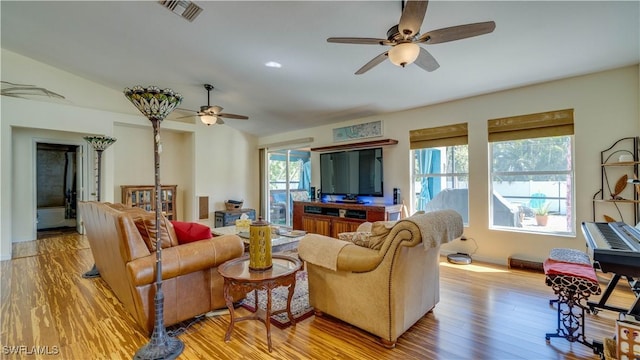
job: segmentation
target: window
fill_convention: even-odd
[[[491,173],[490,185],[492,194],[490,228],[514,229],[531,232],[575,235],[573,212],[573,110],[562,110],[515,117],[489,120],[489,130]]]
[[[468,224],[468,162],[467,123],[438,127],[410,131],[410,142],[412,151],[413,171],[413,192],[412,201],[413,209],[417,211],[432,211],[444,209],[454,209],[462,216],[464,223]]]

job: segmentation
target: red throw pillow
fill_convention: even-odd
[[[183,244],[201,240],[208,239],[212,238],[210,227],[202,224],[192,222],[172,221],[177,238],[179,244]]]

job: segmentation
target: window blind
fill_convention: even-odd
[[[409,132],[410,148],[411,150],[426,148],[461,145],[468,144],[468,128],[467,123],[462,123],[450,125],[413,130]]]
[[[574,128],[573,109],[558,110],[518,116],[492,119],[488,120],[488,140],[491,142],[516,140],[532,138],[570,135],[574,135]]]

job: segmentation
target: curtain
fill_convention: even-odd
[[[421,149],[417,151],[418,169],[420,174],[431,174],[440,172],[440,163],[441,157],[440,150],[436,149]],[[421,179],[421,192],[418,199],[417,210],[423,210],[426,208],[426,204],[436,195],[435,193],[436,189],[440,189],[440,177],[424,176]]]
[[[300,180],[298,184],[298,189],[304,189],[308,190],[310,189],[311,177],[311,163],[309,159],[302,164],[302,171],[300,176]]]

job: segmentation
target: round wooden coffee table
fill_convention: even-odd
[[[224,297],[231,316],[230,324],[224,338],[226,342],[230,341],[235,323],[244,320],[261,320],[265,325],[267,334],[268,350],[272,352],[272,346],[270,326],[270,316],[286,312],[292,324],[295,325],[295,320],[292,315],[290,307],[295,288],[296,278],[296,272],[300,270],[302,265],[302,261],[294,257],[277,254],[272,254],[272,266],[269,270],[257,271],[249,270],[249,256],[247,255],[226,262],[218,267],[218,272],[224,277]],[[236,318],[234,311],[232,294],[240,292],[245,293],[254,290],[255,311],[252,315]],[[280,286],[288,286],[287,308],[271,312],[271,291]],[[260,309],[258,305],[258,290],[266,290],[267,296],[267,305],[265,310]]]

